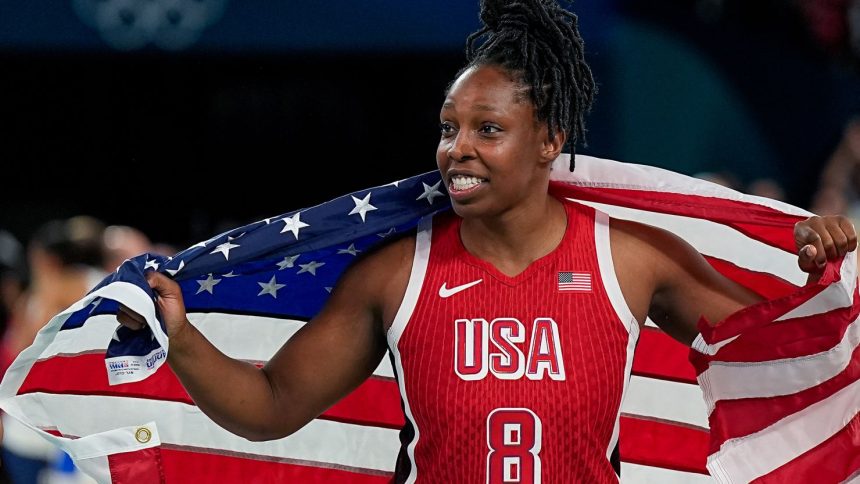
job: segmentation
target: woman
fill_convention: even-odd
[[[619,409],[640,327],[648,315],[679,342],[692,343],[700,316],[714,322],[759,300],[758,296],[717,274],[687,243],[663,230],[632,222],[612,220],[590,208],[553,198],[548,192],[551,165],[566,144],[584,132],[583,118],[595,91],[573,15],[550,0],[506,1],[484,0],[480,9],[485,28],[470,38],[469,62],[450,86],[442,107],[437,164],[450,193],[454,213],[424,221],[416,233],[388,244],[358,261],[340,280],[325,308],[284,346],[263,369],[225,357],[187,321],[179,287],[167,277],[153,272],[147,274],[170,338],[169,363],[200,409],[226,429],[252,440],[277,439],[295,432],[369,377],[387,351],[392,351],[406,417],[396,481],[457,482],[616,482]],[[802,266],[808,269],[857,246],[853,228],[841,218],[813,219],[797,228]],[[119,321],[133,328],[141,325],[139,316],[124,312]]]

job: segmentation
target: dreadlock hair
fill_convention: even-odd
[[[574,148],[577,140],[585,138],[585,116],[591,109],[596,88],[591,71],[584,58],[584,42],[578,30],[578,16],[561,7],[555,0],[480,0],[480,18],[485,26],[468,37],[466,48],[467,64],[457,75],[475,66],[496,65],[508,71],[527,89],[529,100],[533,103],[538,121],[547,123],[550,138],[560,131],[566,132],[571,150],[570,171],[574,169]]]

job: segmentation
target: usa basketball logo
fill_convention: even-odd
[[[220,19],[228,0],[73,0],[74,8],[83,22],[98,31],[107,44],[119,50],[134,50],[153,44],[165,50],[180,50],[188,47],[197,41],[204,29],[210,26]]]
[[[565,271],[561,272],[558,272],[558,291],[563,292],[583,292],[588,293],[592,292],[592,278],[590,272],[580,272]]]

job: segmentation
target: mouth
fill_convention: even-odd
[[[462,193],[474,191],[483,184],[488,182],[487,179],[471,176],[459,175],[455,175],[450,178],[449,188],[449,193]]]

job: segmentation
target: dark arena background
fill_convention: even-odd
[[[445,88],[463,61],[464,38],[477,27],[477,2],[397,0],[307,2],[202,0],[168,1],[69,0],[20,2],[1,0],[0,5],[0,127],[3,192],[0,225],[25,242],[36,226],[51,218],[87,213],[111,223],[138,226],[154,240],[180,246],[207,237],[218,229],[320,202],[337,195],[433,169],[439,108]],[[724,176],[743,191],[758,179],[769,178],[782,186],[787,201],[809,207],[818,188],[819,174],[860,108],[858,2],[701,0],[617,1],[575,3],[600,92],[589,122],[588,145],[578,149],[581,153],[666,167],[689,174],[709,173]]]

